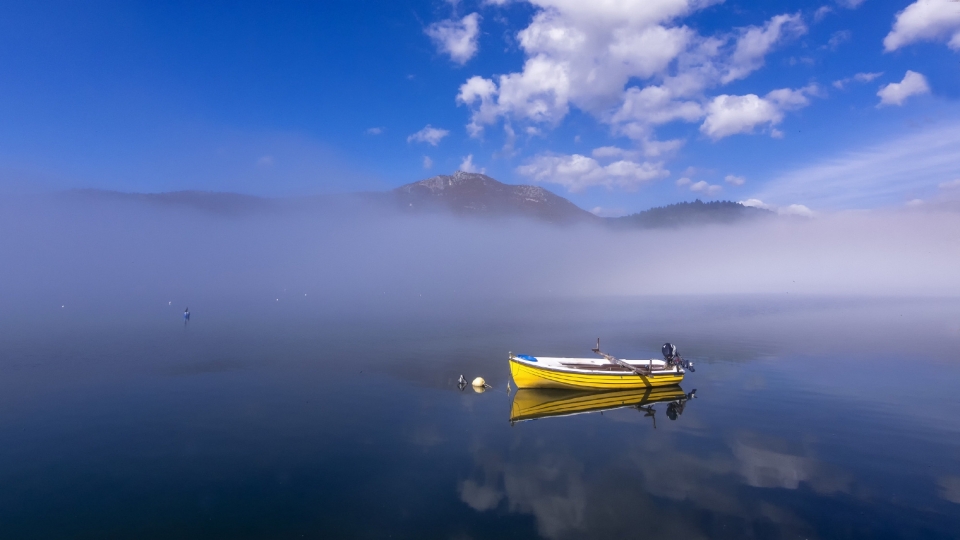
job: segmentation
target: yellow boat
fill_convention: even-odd
[[[514,422],[542,418],[587,413],[626,407],[634,407],[639,408],[661,402],[674,402],[680,413],[686,400],[691,398],[678,386],[606,391],[563,390],[555,389],[520,389],[514,396],[511,408],[510,421]]]
[[[642,360],[631,360],[575,358],[539,357],[524,355],[515,355],[511,353],[508,358],[512,377],[518,388],[604,389],[631,389],[677,385],[682,381],[685,374],[684,368],[679,365],[671,365],[668,361],[656,359]]]

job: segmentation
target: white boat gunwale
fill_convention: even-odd
[[[545,370],[564,373],[591,374],[603,374],[610,375],[620,373],[634,375],[634,373],[615,364],[610,363],[604,359],[555,357],[542,357],[529,355],[517,355],[511,353],[509,359],[524,365]],[[678,366],[669,366],[664,360],[654,359],[646,359],[642,360],[622,360],[633,367],[644,371],[645,376],[654,377],[661,375],[669,375],[674,376],[685,373],[684,369]],[[589,365],[596,366],[596,368],[583,368],[576,366]],[[537,359],[532,362],[523,358],[525,356]]]

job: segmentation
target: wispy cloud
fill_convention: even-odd
[[[753,198],[780,204],[799,202],[816,209],[841,209],[866,208],[884,205],[898,205],[920,193],[936,191],[939,184],[960,177],[960,154],[956,150],[960,145],[960,127],[950,125],[903,136],[869,148],[852,152],[786,173],[764,184]]]
[[[435,146],[444,138],[449,135],[449,131],[444,129],[435,128],[428,124],[424,128],[417,132],[407,137],[407,142],[423,142]]]

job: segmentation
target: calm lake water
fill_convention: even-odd
[[[6,538],[960,538],[960,300],[741,297],[560,300],[438,310],[415,308],[334,313],[293,293],[263,303],[190,305],[193,320],[184,325],[181,306],[163,302],[103,318],[67,305],[27,321],[6,320],[0,335],[0,525]],[[627,358],[655,357],[666,340],[697,365],[681,387],[696,394],[674,421],[667,416],[668,403],[653,404],[654,415],[631,408],[510,423],[513,394],[507,394],[507,352],[560,356],[586,356],[598,336],[608,352]],[[484,376],[494,387],[482,395],[456,386],[457,376]]]

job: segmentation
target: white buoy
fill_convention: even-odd
[[[485,380],[481,377],[476,377],[472,382],[472,386],[474,387],[478,387],[482,388],[486,386],[486,384]]]

